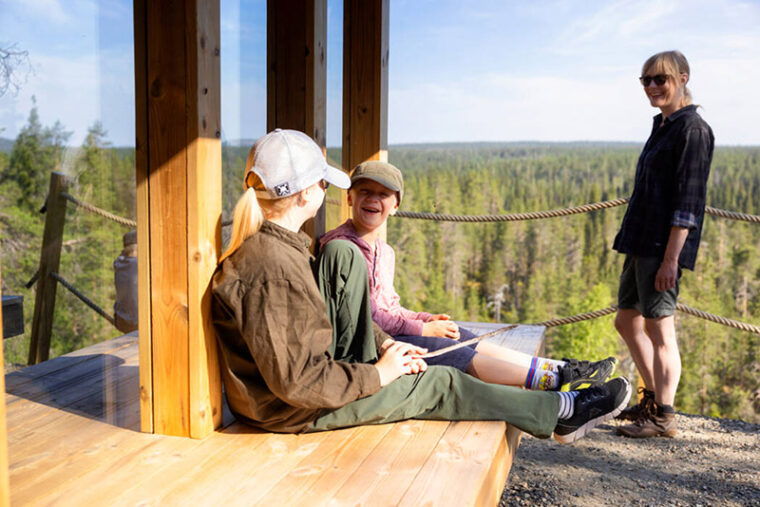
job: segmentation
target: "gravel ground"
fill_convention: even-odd
[[[568,505],[577,506],[600,505],[704,505],[760,505],[760,426],[744,422],[690,415],[678,413],[679,434],[674,438],[630,439],[616,435],[615,429],[620,422],[615,421],[599,427],[586,437],[572,445],[560,445],[552,439],[543,440],[524,435],[499,506],[538,505]]]

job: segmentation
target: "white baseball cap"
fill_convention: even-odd
[[[351,183],[348,175],[340,169],[329,166],[319,146],[303,132],[278,128],[257,140],[253,148],[254,153],[252,166],[246,173],[244,182],[251,171],[257,174],[265,186],[264,190],[256,190],[256,196],[267,199],[280,199],[297,193],[323,180],[347,190]]]

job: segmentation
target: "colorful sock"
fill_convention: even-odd
[[[534,390],[551,391],[559,390],[559,385],[560,377],[558,373],[551,371],[544,371],[542,372],[538,372],[534,377],[533,384],[530,388]]]
[[[574,404],[575,398],[578,394],[578,391],[569,391],[567,392],[558,392],[560,399],[560,404],[559,408],[558,419],[567,419],[571,418],[574,414]]]
[[[535,356],[531,360],[528,373],[526,377],[525,388],[536,390],[557,390],[559,381],[558,369],[566,364],[564,361],[558,361]]]
[[[560,368],[568,364],[564,361],[540,357],[536,357],[537,361],[538,368],[551,371],[558,372]]]

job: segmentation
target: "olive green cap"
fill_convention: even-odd
[[[403,195],[403,177],[400,170],[390,163],[378,161],[368,161],[360,164],[355,167],[351,175],[351,182],[352,186],[357,181],[361,179],[368,179],[376,182],[397,193],[399,205]]]

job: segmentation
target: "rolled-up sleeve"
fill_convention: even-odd
[[[683,227],[691,229],[697,227],[704,213],[707,183],[712,155],[713,141],[709,130],[702,128],[692,128],[685,131],[682,142],[681,153],[676,170],[676,181],[674,209],[671,221],[672,226]]]
[[[242,319],[242,334],[262,377],[273,394],[292,406],[311,409],[328,408],[337,408],[355,400],[375,393],[381,388],[379,375],[374,365],[359,363],[349,363],[333,360],[327,350],[332,338],[332,331],[323,308],[313,308],[316,303],[308,288],[293,280],[273,280],[250,289],[244,300]]]

